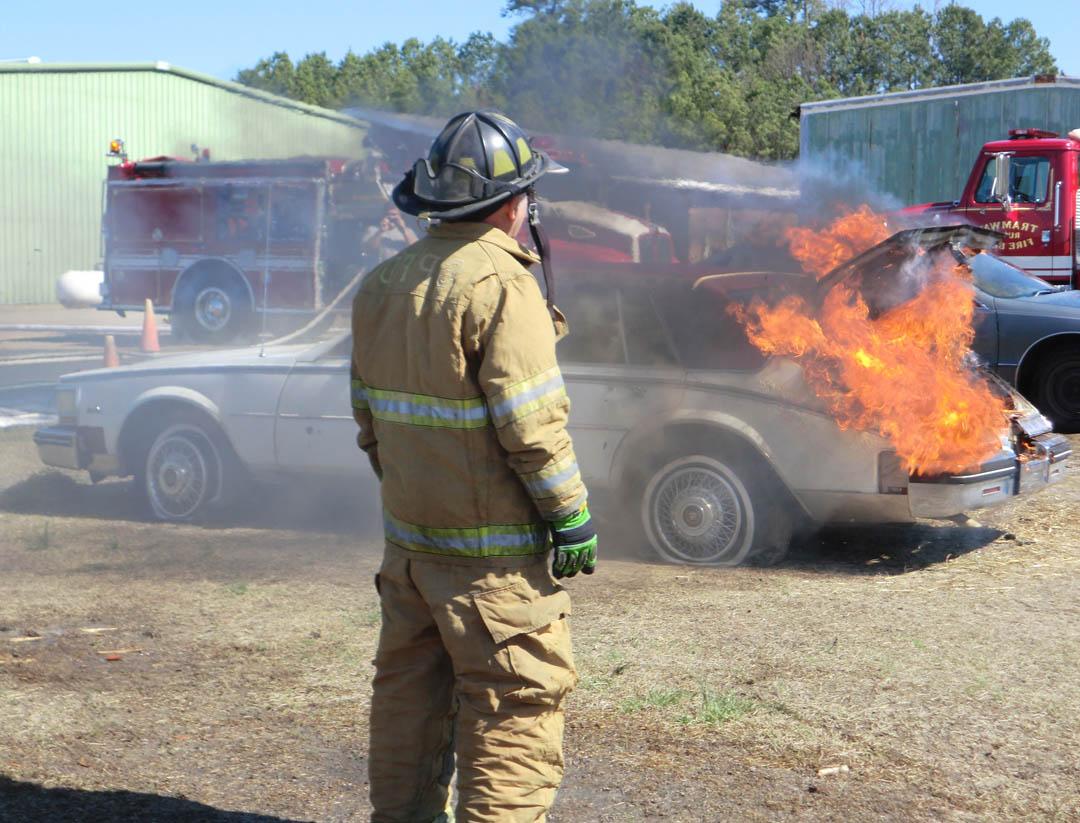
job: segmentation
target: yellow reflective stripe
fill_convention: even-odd
[[[497,178],[507,174],[516,174],[517,167],[513,159],[506,150],[501,148],[494,151],[492,162],[492,176]]]
[[[440,528],[414,525],[397,518],[384,509],[384,527],[387,540],[403,548],[424,553],[470,557],[522,556],[547,552],[549,533],[546,524],[535,523],[516,525],[488,525],[459,528]]]
[[[567,490],[583,485],[578,465],[572,454],[533,473],[521,475],[521,480],[533,498],[539,500],[563,496]]]
[[[358,410],[368,410],[369,406],[367,401],[367,397],[363,381],[358,379],[351,379],[351,396],[352,408]]]
[[[492,419],[496,427],[501,427],[509,423],[522,418],[548,405],[566,399],[565,387],[558,365],[509,387],[489,400]]]
[[[353,382],[354,408],[368,409],[376,420],[387,422],[426,427],[472,429],[483,428],[490,422],[484,397],[457,399],[374,388],[358,380]],[[364,406],[356,406],[358,394],[358,385]]]
[[[522,167],[532,158],[532,152],[527,142],[523,137],[519,137],[516,142],[516,145],[519,157]]]

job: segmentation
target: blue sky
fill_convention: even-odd
[[[360,53],[388,41],[399,42],[413,35],[427,41],[439,35],[461,41],[473,30],[489,31],[503,38],[516,19],[500,15],[505,0],[362,0],[329,2],[285,0],[189,0],[166,3],[96,3],[85,0],[38,0],[32,4],[11,0],[0,28],[0,58],[38,57],[49,62],[123,62],[165,60],[183,67],[226,78],[277,50],[288,51],[295,59],[313,51],[325,51],[336,61],[350,48]],[[1059,68],[1067,74],[1080,77],[1080,2],[1076,0],[965,0],[986,18],[998,16],[1007,21],[1021,14],[1031,20],[1041,35],[1049,37]],[[718,10],[721,0],[697,0],[696,5],[710,15]],[[892,0],[893,7],[911,7],[909,0]],[[933,7],[936,0],[926,0],[922,5]]]

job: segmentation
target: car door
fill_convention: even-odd
[[[326,475],[362,476],[369,472],[368,462],[356,445],[357,427],[351,412],[349,367],[351,347],[351,336],[346,335],[327,347],[314,349],[309,355],[300,357],[287,378],[278,405],[275,430],[275,450],[278,466],[284,470]]]
[[[678,402],[683,392],[683,372],[678,365],[644,289],[618,288],[602,282],[586,286],[576,283],[563,294],[571,332],[558,346],[558,355],[572,405],[568,427],[573,439],[583,479],[603,485],[609,480],[612,462],[619,444],[629,431]]]

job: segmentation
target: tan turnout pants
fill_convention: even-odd
[[[437,820],[446,808],[456,753],[457,783],[457,823],[507,823],[544,821],[563,775],[561,701],[576,681],[566,616],[570,613],[570,596],[552,580],[545,557],[518,566],[437,558],[421,559],[388,545],[376,582],[381,596],[382,625],[376,657],[371,719],[369,772],[373,823],[417,823]]]

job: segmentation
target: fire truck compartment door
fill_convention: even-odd
[[[345,356],[335,357],[331,356],[310,362],[299,361],[288,376],[279,402],[275,430],[275,449],[278,466],[287,469],[325,475],[362,475],[368,471],[368,463],[356,445],[357,427],[351,413],[348,360]]]

